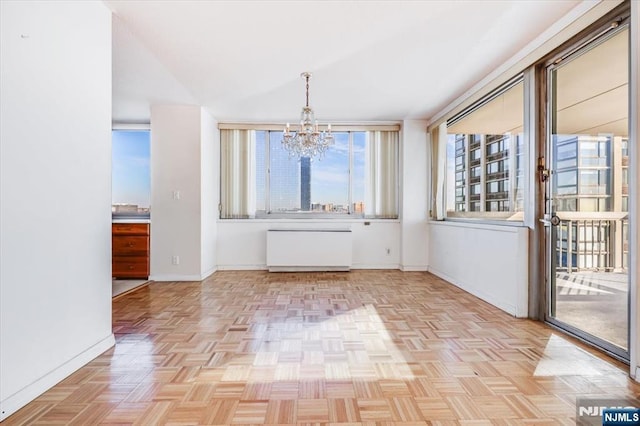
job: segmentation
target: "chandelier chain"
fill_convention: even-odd
[[[305,76],[306,80],[306,107],[309,107],[309,80],[310,76],[308,74]]]
[[[294,156],[299,158],[306,157],[312,158],[318,156],[320,160],[323,158],[327,149],[334,144],[334,138],[331,132],[331,124],[326,125],[328,129],[320,131],[319,125],[314,117],[314,113],[309,102],[309,80],[312,74],[308,72],[302,72],[301,77],[305,78],[306,86],[306,104],[302,109],[299,127],[299,131],[291,131],[289,123],[287,123],[283,134],[282,145],[289,153],[290,158]]]

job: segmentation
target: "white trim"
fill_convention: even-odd
[[[268,270],[266,264],[246,264],[244,265],[218,265],[216,270],[223,271],[253,271]]]
[[[353,264],[351,268],[353,270],[361,269],[364,270],[399,270],[401,265],[397,264],[387,264],[383,265],[379,264]]]
[[[385,131],[401,131],[401,122],[390,121],[392,122],[350,123],[332,123],[332,132],[357,131],[370,131],[374,130]],[[285,123],[232,123],[222,122],[218,124],[218,129],[223,130],[231,129],[246,130],[282,131],[284,130]],[[324,123],[319,123],[322,128]]]
[[[511,78],[525,69],[587,27],[608,12],[620,4],[622,0],[611,1],[595,0],[585,0],[556,22],[513,56],[499,66],[493,71],[433,116],[427,125],[429,129],[435,124],[439,124],[449,116],[454,115],[481,98]]]
[[[212,275],[216,272],[217,269],[214,265],[214,267],[205,272],[201,274],[201,276],[200,280],[202,281],[206,279]]]
[[[168,274],[161,274],[159,275],[153,275],[149,277],[149,281],[150,280],[157,282],[193,282],[203,280],[202,275],[190,275]]]
[[[137,223],[150,224],[151,222],[152,221],[148,218],[124,218],[112,217],[112,224],[123,223]]]
[[[272,266],[268,268],[269,272],[347,272],[351,270],[350,266],[292,266]]]
[[[216,270],[223,271],[239,271],[262,270],[268,270],[266,264],[259,265],[255,264],[247,264],[243,265],[218,265]],[[351,266],[351,270],[401,270],[400,264],[387,264],[383,265],[379,264],[354,264]],[[424,268],[418,271],[427,271],[427,266],[419,266],[419,268]]]
[[[85,350],[61,365],[2,401],[0,401],[0,421],[4,420],[11,415],[49,389],[115,345],[115,338],[113,334],[110,335]]]
[[[403,272],[427,272],[428,270],[428,266],[426,265],[401,265],[399,269]]]
[[[115,131],[127,130],[131,130],[150,131],[150,123],[130,123],[112,122],[112,130]]]
[[[362,223],[366,222],[375,223],[401,223],[400,219],[368,219],[358,218],[338,217],[334,218],[324,217],[316,217],[305,219],[299,217],[295,217],[295,213],[291,215],[280,218],[258,218],[236,219],[231,218],[229,219],[217,219],[217,223],[271,223],[281,225],[288,223],[302,223],[306,224],[317,223],[336,225],[342,222],[349,223]]]
[[[434,220],[429,220],[428,225],[445,226],[455,226],[478,229],[487,229],[508,232],[516,232],[509,229],[518,228],[522,228],[526,226],[521,221],[492,221],[456,218],[456,219],[449,218],[440,221]]]

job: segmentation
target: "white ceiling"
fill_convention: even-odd
[[[261,122],[296,122],[304,100],[304,82],[299,76],[302,71],[311,71],[311,104],[321,122],[358,122],[429,118],[467,90],[578,4],[580,0],[453,1],[251,1],[103,0],[114,11],[113,56],[114,122],[149,122],[149,105],[156,103],[177,103],[203,105],[220,121]]]

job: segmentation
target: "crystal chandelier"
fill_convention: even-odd
[[[312,74],[308,72],[303,72],[300,76],[306,80],[306,105],[302,109],[300,121],[300,127],[297,132],[291,131],[289,122],[287,123],[284,132],[282,142],[283,147],[288,151],[290,157],[295,156],[299,158],[304,157],[313,157],[318,156],[322,160],[328,147],[334,144],[334,138],[331,132],[331,124],[327,124],[327,130],[320,131],[318,123],[315,119],[313,110],[309,105],[309,80]]]

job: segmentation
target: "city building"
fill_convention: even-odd
[[[590,269],[623,271],[627,268],[628,186],[628,141],[620,137],[604,136],[568,136],[558,135],[554,153],[556,198],[555,212],[563,220],[558,230],[558,267],[569,272],[581,269]],[[590,214],[589,218],[585,219],[584,214]]]
[[[517,167],[519,157],[522,155],[522,136],[506,134],[501,135],[465,134],[454,134],[450,136],[455,148],[455,208],[455,212],[514,212],[522,211],[523,195],[523,181],[517,177],[522,176],[522,170]],[[516,154],[509,156],[510,151]]]
[[[311,159],[308,157],[302,157],[300,160],[300,173],[301,177],[300,181],[301,211],[307,211],[311,210]]]
[[[583,399],[614,395],[624,404],[640,405],[639,186],[640,2],[634,0],[473,2],[301,2],[57,1],[0,1],[0,144],[0,253],[0,419],[7,424],[572,424],[580,421]],[[148,285],[113,300],[112,237],[112,131],[116,128],[143,128],[151,132],[149,233],[117,242],[127,251],[141,240],[150,249]],[[328,183],[335,174],[315,175],[312,169],[278,166],[294,160],[274,142],[255,165],[256,140],[238,136],[249,129],[282,132],[287,122],[295,123],[303,105],[312,105],[320,127],[347,132],[369,132],[369,144],[346,143],[338,149],[363,157],[336,172],[362,187],[364,195],[331,202],[305,188],[308,177]],[[306,256],[296,272],[268,273],[268,233],[282,231],[305,234],[285,248]],[[267,193],[272,217],[221,218],[224,182],[249,205]],[[338,252],[350,271],[300,271]],[[448,121],[473,114],[477,130],[447,132]],[[314,71],[309,100],[297,76],[304,71]],[[498,92],[519,77],[519,96],[507,99]],[[223,157],[221,131],[228,129],[234,156]],[[447,162],[448,134],[454,135],[453,167]],[[337,214],[351,209],[370,212],[375,218]],[[258,171],[271,179],[255,189]],[[555,145],[559,164],[549,159]],[[552,200],[564,210],[549,209]]]

